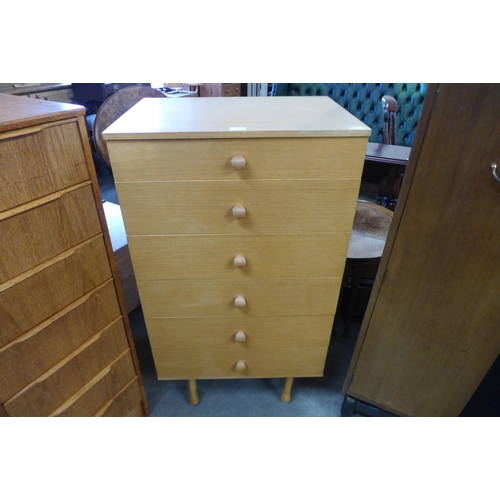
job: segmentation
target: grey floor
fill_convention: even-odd
[[[197,384],[200,401],[198,405],[190,405],[187,381],[159,381],[157,378],[141,307],[139,306],[129,316],[151,416],[157,417],[339,417],[343,398],[342,388],[359,330],[362,318],[356,318],[351,325],[349,338],[343,337],[343,322],[342,315],[338,314],[338,323],[334,328],[339,332],[332,335],[323,378],[298,378],[294,380],[292,391],[292,399],[289,404],[281,401],[284,379],[244,379],[200,380]],[[99,183],[103,200],[119,204],[112,176],[105,167],[96,162]]]

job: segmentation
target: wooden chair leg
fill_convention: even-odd
[[[294,378],[290,377],[285,379],[284,392],[283,390],[282,396],[281,398],[283,402],[287,403],[291,401],[291,389],[293,382]]]
[[[197,380],[192,379],[188,381],[189,390],[190,396],[190,403],[196,406],[199,402],[199,397],[197,392],[196,381]]]

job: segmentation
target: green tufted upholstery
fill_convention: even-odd
[[[381,99],[385,95],[390,95],[398,101],[398,111],[396,117],[396,137],[397,145],[404,146],[412,146],[427,86],[423,83],[273,83],[272,96],[329,96],[372,129],[372,133],[369,142],[382,143],[384,126]]]

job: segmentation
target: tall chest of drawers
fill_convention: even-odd
[[[103,132],[107,142],[158,379],[189,379],[192,402],[197,402],[195,379],[247,377],[285,377],[289,390],[293,377],[322,377],[356,205],[369,128],[327,97],[242,98],[224,99],[144,99]],[[289,401],[289,392],[282,397]]]
[[[137,416],[147,414],[147,405],[105,220],[85,126],[83,107],[0,94],[0,415],[7,416]]]

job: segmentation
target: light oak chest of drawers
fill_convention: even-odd
[[[288,401],[292,377],[322,377],[355,210],[369,129],[329,98],[278,98],[144,99],[104,132],[110,156],[147,327],[159,379],[190,379],[192,402],[197,402],[194,380],[203,378],[282,377],[288,379],[288,392],[282,397]]]
[[[0,416],[118,416],[147,414],[148,410],[104,216],[86,131],[83,107],[0,94]]]

